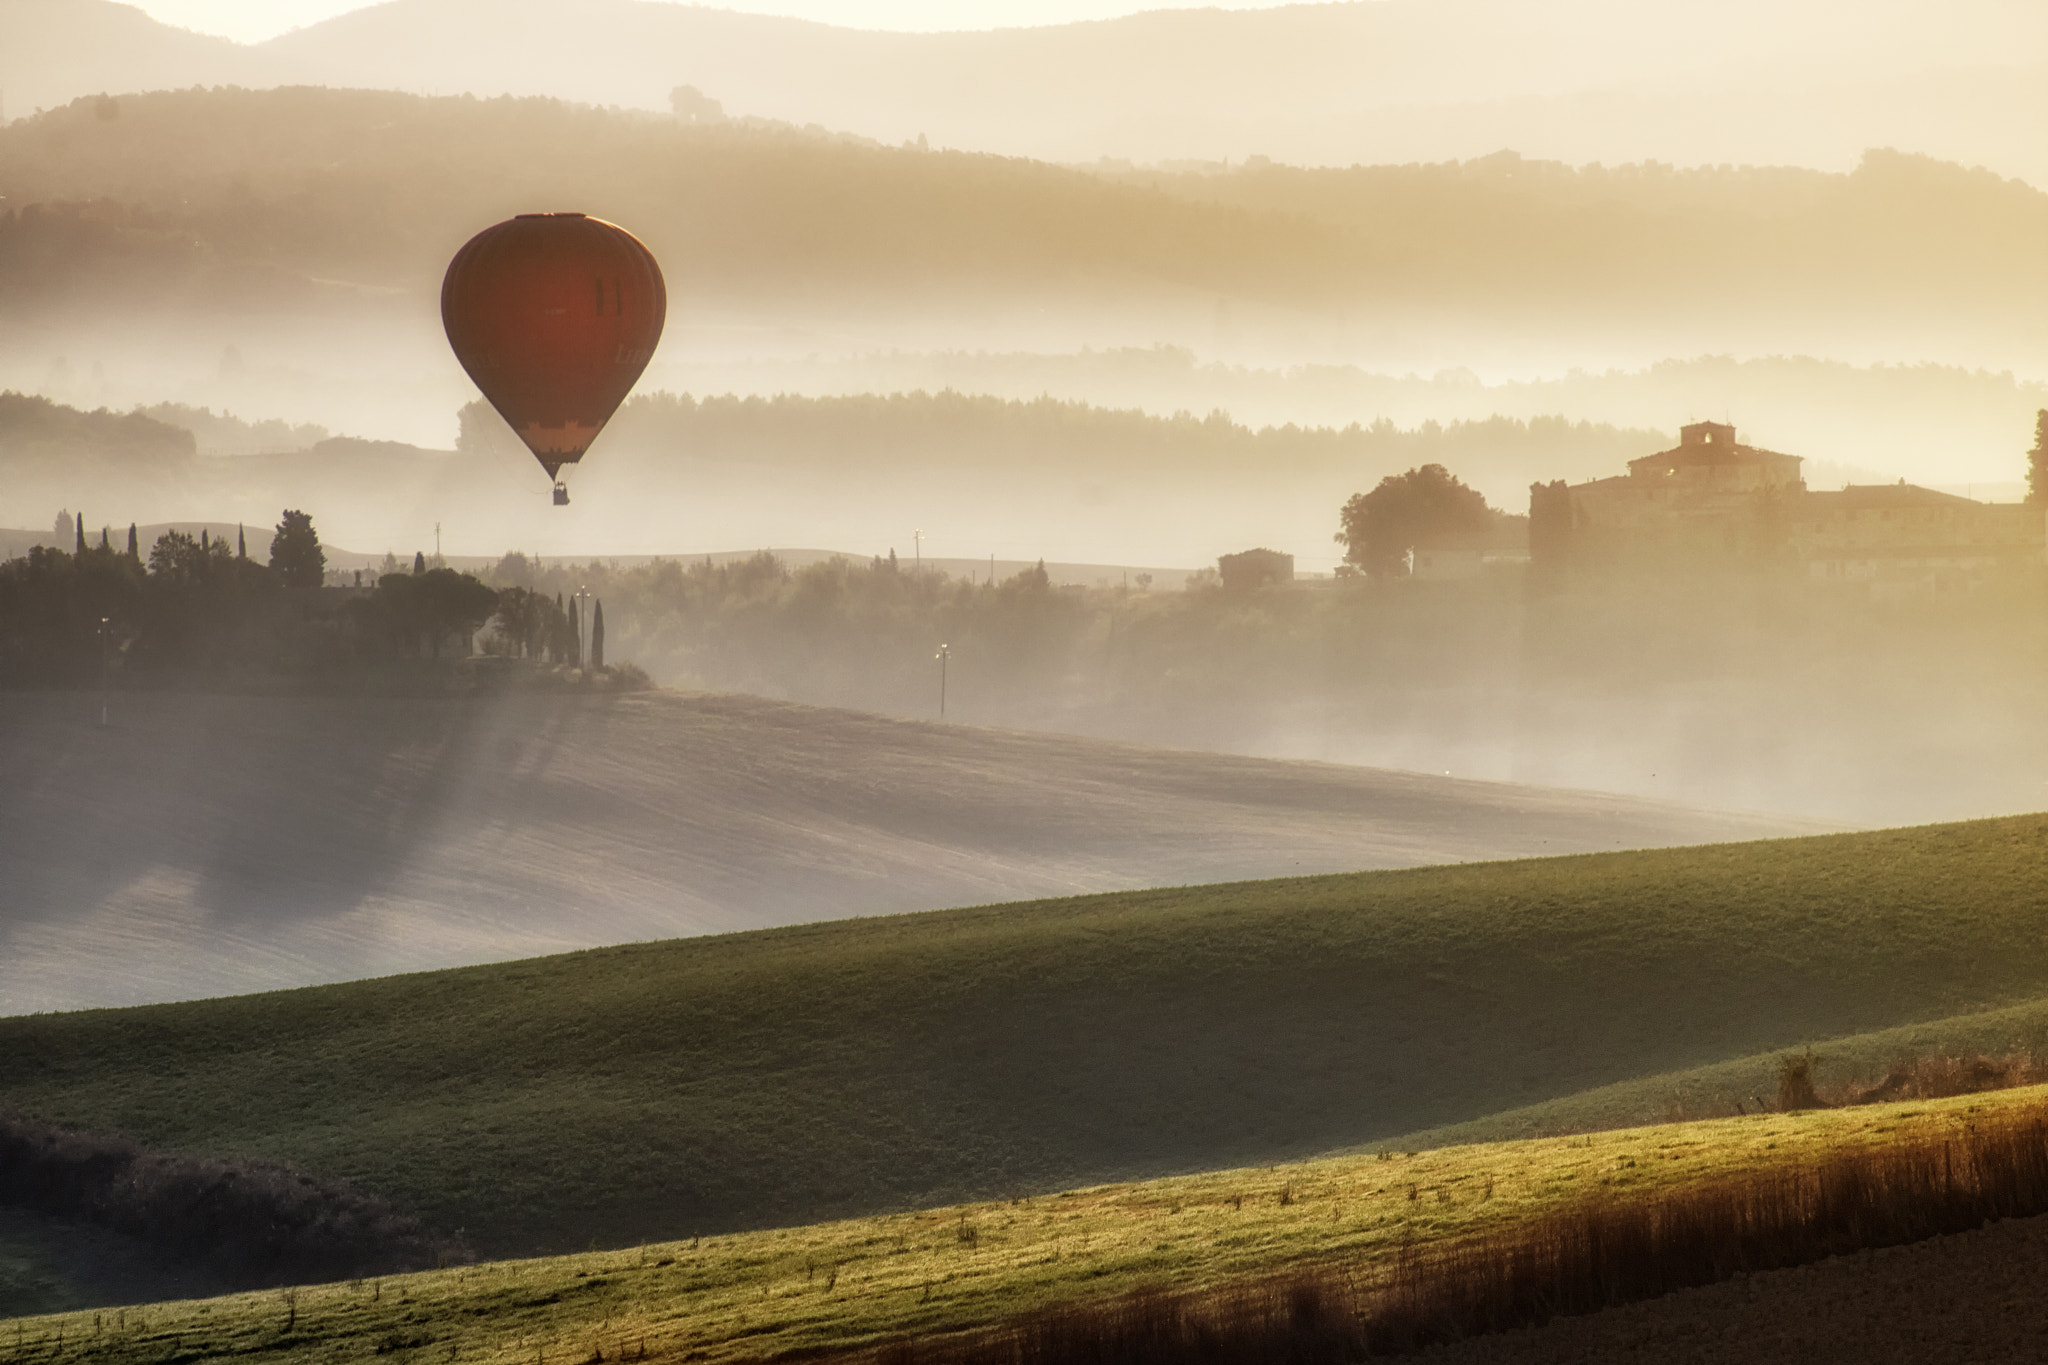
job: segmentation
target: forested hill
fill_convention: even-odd
[[[1838,0],[1726,0],[1714,5],[1623,5],[1607,0],[1374,0],[1245,8],[1163,7],[1114,19],[965,31],[891,32],[657,0],[382,0],[249,46],[170,27],[113,0],[11,0],[0,8],[0,87],[17,115],[104,91],[283,84],[547,96],[667,112],[675,86],[694,84],[731,114],[758,115],[906,141],[1068,161],[1267,155],[1298,164],[1402,163],[1474,156],[1505,146],[1575,161],[1848,165],[1864,146],[1896,145],[1994,167],[2048,185],[2043,88],[2048,12],[2023,0],[1884,0],[1881,16],[1845,25]]]
[[[0,308],[12,313],[101,300],[237,305],[431,292],[450,253],[480,225],[515,211],[572,204],[635,227],[665,263],[680,296],[700,305],[786,297],[905,307],[1026,293],[1097,301],[1221,297],[1325,314],[1371,309],[1587,323],[1696,314],[1790,318],[1824,304],[1869,327],[1986,327],[2033,339],[2048,327],[2027,301],[2048,286],[2048,196],[2015,182],[1916,157],[1873,153],[1855,172],[1565,168],[1502,157],[1442,166],[1308,172],[1267,165],[1220,176],[1100,175],[1021,159],[890,147],[755,121],[686,125],[665,117],[531,99],[426,98],[374,91],[194,89],[87,100],[0,128]]]
[[[0,459],[11,469],[26,463],[73,460],[82,457],[158,465],[190,458],[196,449],[193,433],[182,425],[145,412],[117,413],[102,409],[86,412],[36,396],[0,391]]]
[[[1242,424],[1225,413],[1157,415],[1047,398],[1019,401],[950,391],[820,397],[694,396],[659,391],[630,398],[605,433],[603,453],[575,476],[594,504],[648,519],[655,548],[675,548],[674,514],[741,544],[866,544],[905,498],[984,545],[994,536],[1094,527],[1104,545],[1138,546],[1138,562],[1206,562],[1234,542],[1281,541],[1302,553],[1322,550],[1344,499],[1417,464],[1443,463],[1513,513],[1524,508],[1528,483],[1588,469],[1607,471],[1672,443],[1665,431],[1548,417],[1334,427]],[[169,403],[129,414],[86,412],[0,392],[0,476],[40,527],[59,509],[90,503],[94,521],[272,520],[282,505],[314,510],[339,543],[408,550],[427,540],[395,538],[388,506],[439,509],[459,502],[466,516],[497,523],[510,543],[530,532],[534,461],[494,412],[477,402],[463,409],[456,453],[328,435],[320,428],[253,422]],[[1142,537],[1175,526],[1169,541]],[[1027,541],[1028,558],[1048,552]]]
[[[1011,471],[1028,481],[1032,470],[1088,471],[1100,476],[1213,476],[1279,479],[1339,472],[1363,479],[1433,461],[1506,478],[1534,478],[1568,460],[1603,460],[1616,466],[1669,442],[1661,432],[1550,418],[1522,421],[1505,418],[1401,428],[1388,421],[1344,427],[1246,426],[1223,412],[1159,416],[1044,398],[1022,401],[948,392],[834,397],[694,397],[660,392],[631,398],[609,432],[621,463],[640,457],[747,460],[771,467],[825,467],[842,472],[901,473],[916,465],[984,476]],[[480,403],[464,411],[465,445],[485,442],[516,456],[511,433]]]

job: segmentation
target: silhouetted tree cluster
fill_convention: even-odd
[[[153,1152],[123,1138],[94,1134],[0,1114],[0,1204],[86,1221],[142,1238],[185,1261],[206,1267],[243,1289],[430,1268],[475,1259],[459,1239],[432,1234],[379,1198],[272,1163]]]
[[[1465,485],[1440,464],[1429,464],[1383,479],[1371,492],[1353,495],[1342,508],[1336,542],[1346,547],[1345,562],[1378,578],[1407,573],[1410,553],[1420,548],[1478,547],[1499,530],[1504,519],[1487,505],[1482,494]]]
[[[132,623],[134,638],[128,654],[138,665],[175,668],[274,667],[278,661],[276,650],[289,637],[298,635],[304,613],[283,597],[278,575],[202,531],[197,538],[174,529],[164,533],[150,549],[140,613]]]
[[[498,590],[492,614],[499,639],[514,657],[564,662],[571,652],[572,626],[559,592],[553,597],[515,585]]]
[[[147,586],[145,570],[129,555],[91,547],[80,554],[34,546],[26,556],[0,563],[0,680],[38,685],[80,685],[100,677],[103,653],[127,646],[143,617]],[[113,632],[111,645],[102,639],[102,629]]]
[[[71,553],[44,547],[0,564],[0,685],[79,686],[113,675],[281,676],[315,678],[356,665],[403,658],[439,659],[452,644],[462,644],[498,607],[498,594],[473,577],[445,569],[382,576],[368,593],[322,586],[324,556],[309,514],[287,510],[274,533],[268,566],[247,555],[246,533],[227,539],[169,529],[142,554],[132,525],[123,551],[114,549],[110,527],[88,545],[82,517],[73,521]]]
[[[439,659],[454,638],[465,639],[483,625],[498,608],[499,595],[471,575],[444,568],[380,575],[370,593],[349,600],[345,609],[364,636],[381,642],[396,656]]]

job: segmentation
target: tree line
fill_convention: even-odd
[[[1078,279],[1161,296],[1189,291],[1319,310],[1344,303],[1428,307],[1569,325],[1706,307],[1727,318],[1881,300],[1914,317],[1992,318],[2023,327],[2048,271],[2035,245],[2048,222],[2048,196],[2016,182],[1928,158],[1874,151],[1850,174],[1794,169],[1559,166],[1502,156],[1436,165],[1305,169],[1266,165],[1214,176],[1139,171],[1111,177],[1019,158],[908,150],[739,120],[694,123],[540,99],[445,97],[305,88],[157,92],[124,97],[110,120],[89,99],[0,128],[0,169],[10,206],[0,217],[0,307],[74,306],[87,299],[312,304],[318,277],[418,289],[437,283],[448,252],[499,204],[567,195],[637,227],[661,259],[692,262],[691,291],[700,298],[831,296],[913,308],[969,287],[984,296],[1072,289]]]
[[[656,391],[630,397],[606,429],[607,462],[633,467],[636,479],[675,478],[679,453],[695,464],[736,461],[764,467],[812,467],[895,475],[936,466],[950,473],[1029,478],[1034,470],[1077,468],[1185,478],[1248,476],[1262,481],[1370,469],[1403,469],[1431,463],[1532,478],[1566,455],[1615,464],[1670,444],[1664,433],[1559,417],[1499,417],[1402,427],[1386,419],[1340,426],[1243,424],[1226,412],[1157,414],[1044,396],[1023,400],[945,390],[885,394],[705,396]],[[458,451],[523,461],[529,457],[499,415],[479,400],[459,410]]]
[[[252,557],[244,531],[234,541],[170,529],[143,552],[132,524],[120,545],[109,527],[89,538],[83,514],[70,521],[72,549],[35,546],[24,556],[0,562],[0,686],[65,686],[170,677],[313,679],[403,659],[466,658],[477,630],[494,622],[496,652],[559,664],[586,663],[575,607],[516,586],[497,591],[471,575],[415,559],[412,572],[386,572],[367,588],[328,585],[324,553],[309,513],[287,509],[272,532],[265,560]],[[591,629],[590,667],[603,666],[604,624],[599,613]]]

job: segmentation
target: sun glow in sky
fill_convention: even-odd
[[[1238,0],[1222,5],[1204,5],[1199,1],[1143,0],[730,0],[713,8],[797,17],[849,27],[897,30],[954,30],[1041,25],[1110,18],[1151,9],[1182,8],[1254,9],[1279,7],[1290,0]],[[256,42],[366,6],[362,0],[136,0],[137,6],[162,23],[246,42]]]

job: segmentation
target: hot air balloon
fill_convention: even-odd
[[[622,227],[578,213],[521,214],[481,231],[456,253],[443,279],[442,316],[451,347],[467,373],[554,480],[554,503],[568,504],[561,468],[579,461],[643,371],[663,330],[667,294],[659,267],[646,247]]]

